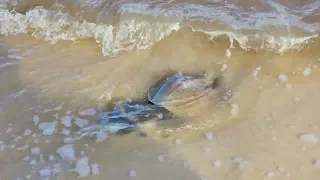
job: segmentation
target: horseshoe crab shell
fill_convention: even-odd
[[[161,81],[148,91],[148,97],[149,101],[155,104],[163,107],[170,111],[176,108],[182,108],[186,105],[189,105],[198,102],[215,88],[217,84],[217,78],[214,81],[208,78],[203,74],[196,74],[184,73],[182,74],[175,74],[171,76],[163,81]]]

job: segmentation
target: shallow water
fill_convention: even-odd
[[[64,139],[80,129],[75,123],[77,118],[86,119],[90,124],[96,121],[95,116],[81,116],[80,112],[93,107],[98,112],[111,109],[112,103],[120,99],[143,99],[151,86],[162,77],[172,72],[204,72],[223,76],[223,85],[232,92],[231,99],[218,105],[214,99],[203,101],[181,112],[194,115],[186,119],[183,124],[155,127],[147,128],[148,137],[141,137],[136,133],[120,136],[112,136],[99,144],[94,139],[86,138],[74,143],[77,160],[84,156],[89,157],[89,164],[98,163],[100,175],[89,174],[88,179],[205,179],[275,179],[319,179],[320,156],[318,142],[302,140],[300,134],[309,133],[319,137],[319,83],[320,77],[318,64],[320,59],[319,44],[319,1],[270,1],[266,0],[256,1],[177,1],[164,2],[160,1],[84,1],[44,1],[30,0],[10,1],[2,0],[0,5],[0,104],[1,150],[1,179],[11,179],[20,178],[41,179],[39,172],[46,167],[61,164],[61,172],[50,175],[52,179],[77,179],[78,173],[69,171],[75,167],[75,161],[67,162],[56,153],[57,149],[65,144]],[[38,126],[45,122],[57,122],[52,135],[44,135]],[[72,127],[66,127],[61,123],[64,116],[72,116]],[[33,147],[39,147],[43,158],[38,154],[30,154]],[[213,133],[213,138],[208,140],[204,133]],[[70,130],[70,135],[61,134],[64,128]],[[136,178],[129,175],[130,170],[136,171]],[[26,129],[30,129],[33,133],[24,135]],[[54,155],[54,161],[49,160],[49,154]],[[34,119],[38,115],[39,123],[35,124]],[[164,137],[162,130],[166,130],[168,137]],[[36,159],[36,165],[29,164]],[[31,157],[24,161],[25,156]]]

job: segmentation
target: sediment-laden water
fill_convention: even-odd
[[[131,0],[110,1],[106,0],[0,0],[0,125],[1,129],[0,142],[0,179],[76,179],[80,174],[89,179],[209,179],[229,180],[240,179],[246,180],[267,179],[316,179],[320,177],[319,130],[319,64],[320,0],[232,0],[228,1],[212,0],[135,1]],[[148,137],[141,137],[136,132],[123,136],[111,135],[101,143],[88,137],[67,146],[64,141],[84,125],[95,123],[98,112],[111,110],[114,102],[125,99],[144,99],[149,88],[164,76],[172,72],[205,73],[223,77],[222,86],[233,95],[227,101],[218,105],[216,100],[199,101],[194,107],[182,110],[182,114],[194,114],[182,123],[148,128]]]

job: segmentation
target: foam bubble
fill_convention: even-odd
[[[96,110],[92,108],[91,108],[84,110],[79,113],[80,116],[94,116],[96,114]]]
[[[28,149],[29,145],[27,144],[23,146],[22,146],[16,149],[19,151],[24,151]]]
[[[64,116],[62,117],[61,118],[61,124],[62,124],[66,127],[71,127],[71,125],[72,117],[70,116]]]
[[[314,143],[318,142],[317,141],[317,137],[314,135],[310,133],[307,133],[300,135],[299,138],[304,141]]]
[[[280,172],[284,172],[285,169],[282,167],[277,167],[277,170]]]
[[[291,89],[292,87],[292,85],[290,84],[286,84],[285,87]]]
[[[40,163],[44,163],[43,155],[41,154],[40,153],[39,158]]]
[[[77,126],[81,128],[87,125],[88,125],[89,122],[87,120],[75,117],[75,122],[74,122]]]
[[[234,117],[238,115],[239,111],[239,106],[236,104],[231,104],[231,113],[232,117]]]
[[[52,135],[54,132],[55,134],[57,121],[53,121],[55,122],[44,122],[39,124],[39,129],[43,131],[41,132],[45,135]]]
[[[33,121],[36,126],[39,122],[39,116],[38,115],[34,115],[33,117]]]
[[[136,177],[137,173],[136,175],[136,171],[132,170],[130,170],[129,175],[131,177]]]
[[[91,164],[91,167],[93,175],[99,175],[99,169],[98,164],[94,163],[95,164]]]
[[[314,162],[314,166],[318,168],[320,168],[320,160],[315,160]]]
[[[217,160],[216,159],[213,163],[213,167],[216,168],[220,168],[221,166],[221,162]]]
[[[175,144],[180,145],[178,144],[182,144],[182,141],[180,139],[176,139],[175,142]]]
[[[257,67],[253,72],[253,76],[256,77],[261,69],[261,66]]]
[[[49,160],[51,161],[55,161],[53,160],[55,159],[53,154],[50,154],[49,156]]]
[[[42,178],[51,176],[52,171],[50,167],[45,167],[39,171],[39,173]]]
[[[6,133],[11,133],[12,132],[12,128],[10,127],[6,129]]]
[[[10,54],[6,57],[10,59],[15,59],[20,60],[25,59],[21,56],[13,54]]]
[[[229,59],[231,57],[231,53],[230,49],[227,49],[226,51],[226,55]]]
[[[158,161],[160,162],[164,162],[164,157],[165,156],[161,155],[159,156],[158,157]]]
[[[32,165],[36,165],[37,164],[36,160],[31,160],[29,164]]]
[[[67,136],[70,135],[70,130],[64,128],[63,130],[62,128],[61,134],[63,134]]]
[[[236,157],[232,159],[232,163],[237,165],[239,168],[243,168],[244,166],[244,165],[248,164],[248,161],[243,159],[244,158],[238,157]]]
[[[213,138],[213,133],[209,132],[205,132],[205,137],[206,135],[207,140],[212,140]]]
[[[224,72],[227,68],[227,64],[222,64],[221,71],[222,72]]]
[[[303,72],[304,77],[305,76],[309,76],[310,75],[312,71],[311,67],[306,67]]]
[[[30,129],[26,129],[24,132],[24,136],[28,136],[31,135],[32,131]]]
[[[23,161],[29,161],[30,157],[31,156],[25,156],[23,159]]]
[[[61,159],[68,160],[73,160],[77,159],[75,157],[75,151],[74,153],[73,145],[71,144],[65,144],[65,145],[59,148],[58,148],[56,152],[63,158]]]
[[[53,167],[52,171],[55,173],[60,173],[61,172],[61,168],[60,164],[54,164]]]
[[[100,143],[108,138],[108,134],[104,132],[100,131],[101,132],[97,133],[97,138],[95,142],[98,143]]]
[[[213,150],[210,148],[204,148],[204,152],[207,153],[209,153]]]
[[[88,158],[86,157],[84,157],[76,161],[76,165],[75,169],[77,170],[75,170],[79,175],[79,177],[85,177],[89,176],[91,169],[88,163]]]
[[[8,51],[8,53],[19,52],[20,50],[21,49],[11,48],[13,49],[8,49],[7,53]]]
[[[31,149],[30,150],[32,154],[40,154],[40,148],[39,147],[35,147]]]
[[[284,82],[288,80],[286,79],[288,79],[286,75],[282,74],[281,73],[278,77],[280,81]]]
[[[35,138],[33,142],[36,144],[40,143],[39,142],[39,139],[37,138]]]
[[[275,174],[274,172],[267,172],[266,175],[267,177],[271,178],[276,175]]]

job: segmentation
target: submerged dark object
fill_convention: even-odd
[[[97,132],[116,133],[121,134],[131,132],[136,130],[147,123],[154,123],[155,125],[170,121],[175,114],[171,110],[177,107],[182,107],[187,104],[198,102],[203,97],[218,85],[217,79],[213,80],[208,79],[204,74],[197,73],[195,74],[181,73],[179,74],[175,74],[165,79],[160,80],[159,82],[148,91],[148,101],[140,102],[118,101],[111,112],[102,112],[99,114],[99,118],[96,124],[87,127],[78,132],[91,135],[99,133]]]
[[[147,122],[161,123],[161,121],[166,121],[173,117],[174,114],[160,106],[145,102],[144,103],[130,102],[119,101],[115,106],[113,112],[103,112],[99,114],[100,119],[96,122],[100,125],[107,127],[109,133],[117,133],[121,134],[125,133],[130,132],[139,128],[143,124]]]
[[[152,123],[155,125],[169,120],[175,115],[167,110],[159,106],[150,103],[144,102],[135,102],[135,103],[127,101],[120,101],[116,103],[113,111],[107,112],[101,112],[96,123],[83,128],[79,131],[77,133],[76,137],[70,138],[67,140],[71,142],[75,140],[78,140],[85,136],[99,136],[100,133],[107,133],[126,134],[139,129],[143,124],[148,123]]]

